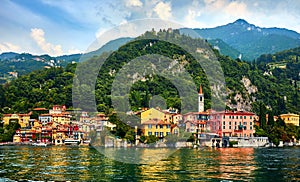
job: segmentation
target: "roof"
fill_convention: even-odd
[[[163,124],[161,125],[166,124],[172,124],[169,122],[165,122],[162,120],[155,118],[153,119],[151,119],[146,121],[142,123],[143,125],[150,124]]]
[[[246,111],[229,111],[225,110],[227,111],[223,111],[211,113],[211,115],[225,114],[226,115],[255,115],[255,113]]]
[[[299,115],[298,114],[288,113],[286,114],[282,114],[279,116],[294,116],[299,117]]]
[[[45,111],[49,109],[44,108],[35,108],[32,110],[37,111]]]
[[[202,85],[200,83],[199,94],[203,94],[202,89]]]

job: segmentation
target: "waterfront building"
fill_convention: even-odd
[[[297,114],[287,113],[289,114],[281,114],[280,117],[286,124],[294,124],[295,126],[299,126],[299,115]]]
[[[151,108],[145,111],[141,112],[141,124],[143,124],[143,123],[152,119],[164,120],[169,118],[170,117],[166,117],[164,112],[163,112],[159,110],[154,108]]]
[[[179,133],[179,128],[175,125],[169,122],[166,122],[157,118],[153,119],[151,119],[142,123],[142,129],[145,136],[148,136],[153,135],[161,139],[167,136],[168,135],[173,134],[178,135]]]
[[[209,127],[208,129],[207,123],[209,120],[209,113],[207,112],[190,112],[183,115],[183,121],[185,125],[185,131],[187,132],[196,133],[200,133],[208,131]]]
[[[215,133],[216,133],[221,137],[227,136],[228,137],[234,136],[239,137],[252,137],[255,132],[254,124],[255,120],[255,114],[251,112],[241,111],[224,111],[220,112],[214,112],[210,113],[210,114],[209,124],[210,132]]]
[[[12,122],[16,122],[20,124],[21,128],[28,127],[29,125],[29,121],[31,113],[27,113],[29,114],[5,114],[3,115],[3,119],[4,125],[7,125]]]

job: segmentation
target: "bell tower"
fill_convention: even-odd
[[[198,96],[198,112],[203,112],[204,110],[204,95],[202,91],[202,85],[200,85]]]

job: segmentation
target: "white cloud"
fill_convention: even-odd
[[[61,45],[54,45],[46,41],[44,34],[45,34],[43,30],[44,29],[34,28],[32,30],[31,28],[31,32],[30,36],[32,37],[39,47],[41,49],[46,53],[52,56],[56,56],[64,54],[63,53]]]
[[[185,20],[184,23],[185,26],[193,28],[198,28],[202,26],[204,25],[201,25],[200,21],[197,20],[197,19],[201,14],[201,12],[196,10],[189,9],[187,14],[184,19]]]
[[[248,13],[247,6],[244,2],[242,2],[233,1],[227,5],[224,9],[225,12],[229,15],[242,18],[246,16],[247,16]]]
[[[143,3],[139,0],[126,0],[125,5],[128,7],[142,7],[143,5]]]
[[[170,2],[166,3],[162,2],[160,2],[155,6],[154,11],[159,17],[160,18],[166,20],[172,17],[171,9],[171,5]]]
[[[20,47],[11,43],[7,42],[3,42],[5,43],[0,43],[0,53],[7,52],[16,52],[20,51]]]

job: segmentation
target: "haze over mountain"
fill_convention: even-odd
[[[181,33],[186,34],[192,37],[200,37],[206,39],[211,44],[213,48],[217,49],[221,54],[229,56],[234,59],[241,58],[242,60],[251,61],[263,54],[271,54],[300,46],[300,34],[291,30],[280,28],[262,28],[249,23],[242,19],[235,20],[235,22],[213,28],[197,29],[184,28],[180,29]],[[0,77],[7,77],[9,72],[18,72],[18,75],[26,74],[34,70],[40,69],[46,66],[63,66],[73,61],[78,62],[83,54],[76,54],[53,57],[46,55],[37,56],[26,53],[20,54],[12,52],[0,54]],[[114,51],[134,38],[124,37],[112,40],[97,50],[84,54],[85,58],[88,58],[93,56],[102,54],[104,52]]]
[[[294,31],[286,29],[280,28],[262,28],[249,23],[243,19],[239,19],[235,21],[235,22],[213,28],[196,29],[184,28],[180,30],[182,34],[183,33],[195,37],[199,36],[199,37],[210,40],[213,39],[221,39],[230,46],[238,51],[242,53],[242,59],[249,61],[251,61],[256,58],[263,54],[274,53],[284,50],[294,48],[300,46],[300,34]],[[198,35],[191,31],[191,30],[195,31]]]

